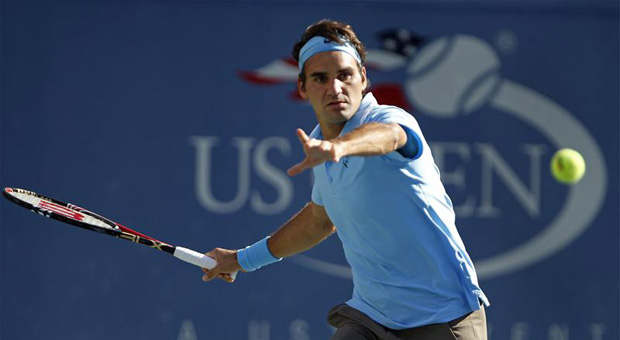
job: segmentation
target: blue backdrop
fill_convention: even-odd
[[[416,117],[432,147],[444,181],[457,209],[459,230],[478,269],[482,286],[493,305],[487,310],[491,340],[619,339],[618,92],[618,4],[604,1],[482,2],[207,2],[91,2],[51,1],[3,1],[1,9],[1,185],[25,188],[78,204],[157,238],[205,252],[215,247],[237,248],[250,244],[277,228],[309,199],[311,184],[309,172],[291,179],[283,172],[303,157],[294,132],[298,126],[310,132],[316,122],[310,106],[295,97],[295,66],[287,62],[293,43],[310,23],[325,17],[351,22],[369,50],[368,74],[379,102],[403,105]],[[0,338],[5,339],[197,339],[300,340],[328,338],[331,330],[324,318],[329,307],[349,299],[352,281],[336,236],[308,252],[250,274],[241,274],[233,285],[220,282],[202,283],[199,269],[147,248],[78,230],[36,216],[3,200],[0,204]],[[586,177],[575,186],[563,186],[550,178],[549,161],[555,149],[573,147],[583,154],[588,165]]]

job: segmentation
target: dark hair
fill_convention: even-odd
[[[296,42],[293,48],[292,53],[293,58],[299,63],[299,55],[302,48],[309,40],[316,36],[321,36],[340,44],[344,44],[343,37],[351,44],[355,47],[361,59],[362,65],[357,64],[361,75],[361,69],[366,57],[366,51],[362,42],[360,41],[350,25],[336,21],[327,19],[323,19],[309,26],[305,31],[298,42]],[[299,78],[304,85],[305,83],[305,76],[303,68],[299,74]]]

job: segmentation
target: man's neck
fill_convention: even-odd
[[[344,127],[346,123],[347,122],[345,122],[338,124],[323,124],[319,123],[323,137],[324,140],[330,140],[335,138],[339,136]]]

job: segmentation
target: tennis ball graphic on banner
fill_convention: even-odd
[[[489,101],[495,92],[501,80],[499,59],[495,51],[484,41],[476,37],[460,35],[446,37],[436,40],[420,51],[410,65],[407,71],[408,78],[406,82],[407,95],[415,107],[428,114],[441,118],[448,118],[469,113],[476,110]]]
[[[574,184],[581,180],[585,173],[586,167],[585,161],[580,153],[572,149],[565,148],[557,151],[553,156],[551,162],[551,172],[555,179],[564,184]]]

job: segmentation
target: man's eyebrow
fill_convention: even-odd
[[[310,77],[316,77],[323,76],[327,75],[327,72],[323,72],[315,71],[317,72],[312,72],[310,75]]]
[[[315,71],[310,74],[310,77],[314,77],[325,76],[329,73],[327,72]],[[352,67],[345,67],[343,68],[338,70],[337,73],[348,72],[353,72],[354,68]]]

